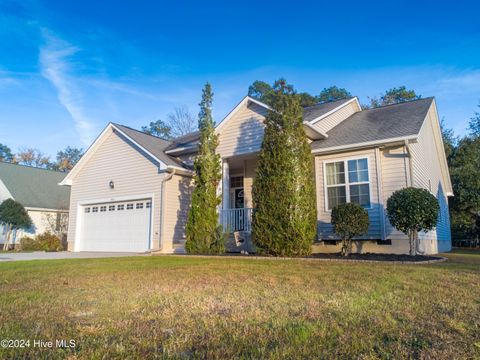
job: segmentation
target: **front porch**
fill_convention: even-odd
[[[257,154],[251,155],[234,157],[226,159],[222,159],[222,175],[221,190],[222,200],[220,212],[220,222],[224,232],[229,234],[229,241],[227,247],[229,251],[242,251],[240,250],[252,251],[252,248],[250,239],[253,210],[252,192],[253,180],[257,164]]]

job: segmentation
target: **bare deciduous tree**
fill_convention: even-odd
[[[173,112],[167,115],[167,122],[171,129],[171,135],[174,137],[182,136],[197,130],[197,120],[194,115],[190,112],[186,106],[179,106],[175,107]]]

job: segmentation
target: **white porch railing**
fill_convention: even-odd
[[[225,209],[221,210],[220,219],[224,232],[230,232],[240,231],[251,232],[251,228],[253,208],[236,208],[234,209]]]

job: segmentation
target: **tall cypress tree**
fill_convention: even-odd
[[[267,115],[265,121],[265,131],[253,188],[253,197],[255,209],[252,227],[252,237],[257,248],[262,252],[278,256],[300,256],[310,254],[316,230],[315,188],[314,183],[313,156],[303,128],[302,110],[299,98],[291,86],[287,85],[285,80],[281,79],[274,84],[274,94],[271,105],[272,109]]]
[[[208,82],[204,87],[202,94],[202,100],[200,104],[199,123],[200,136],[199,151],[194,163],[194,168],[195,172],[194,179],[195,187],[192,194],[191,208],[189,212],[186,228],[186,249],[188,253],[201,254],[216,253],[220,253],[224,251],[223,238],[221,228],[218,222],[218,217],[217,208],[221,201],[220,196],[217,195],[217,187],[221,179],[221,171],[220,156],[215,152],[218,145],[218,136],[215,132],[215,126],[212,115],[212,105],[213,95],[211,86]]]

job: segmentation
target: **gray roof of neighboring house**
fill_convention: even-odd
[[[113,125],[119,129],[141,146],[149,152],[167,165],[178,166],[183,166],[181,162],[172,157],[171,157],[163,152],[172,144],[171,142],[152,135],[147,134],[141,131],[133,129],[129,127],[122,125],[113,123]]]
[[[346,102],[350,101],[353,97],[342,99],[334,101],[318,104],[311,106],[303,108],[303,120],[309,122],[331,111]]]
[[[5,186],[15,200],[19,202],[25,207],[49,209],[62,210],[68,210],[70,198],[70,187],[57,185],[62,181],[66,174],[65,172],[61,172],[20,165],[2,162],[0,162],[0,180]]]
[[[432,97],[370,109],[365,110],[355,113],[327,132],[328,138],[312,142],[312,148],[313,150],[344,146],[367,142],[376,141],[409,136],[418,134],[430,107],[433,101]]]

